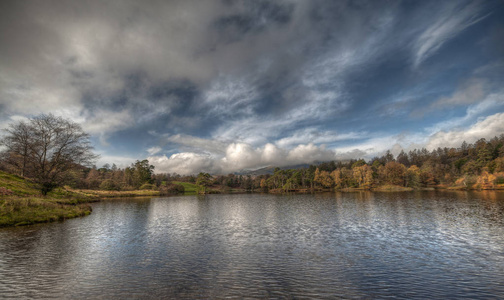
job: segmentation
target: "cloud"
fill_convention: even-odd
[[[249,64],[242,58],[257,56],[257,51],[240,51],[249,47],[250,39],[231,44],[221,43],[216,45],[215,41],[221,33],[211,24],[225,16],[239,13],[244,9],[218,1],[206,1],[202,3],[183,1],[160,2],[143,5],[136,1],[124,1],[120,3],[104,3],[96,1],[81,3],[54,2],[50,5],[31,0],[22,4],[11,2],[2,9],[0,32],[2,39],[0,50],[0,94],[4,112],[34,114],[41,112],[51,112],[64,106],[72,109],[78,114],[88,114],[92,119],[95,108],[104,109],[120,106],[131,111],[138,118],[149,115],[153,118],[169,114],[172,109],[165,109],[178,99],[165,99],[162,105],[149,105],[154,102],[149,92],[157,85],[176,80],[185,80],[203,86],[212,80],[215,74]],[[287,13],[292,9],[292,4],[278,4],[266,11],[257,11],[258,15],[276,16],[271,10],[281,11],[284,6],[291,7]],[[250,3],[257,10],[265,5]],[[259,46],[274,47],[270,44],[259,42]],[[218,46],[220,51],[213,51],[210,47]],[[262,32],[266,33],[270,27],[266,26]],[[95,124],[101,120],[94,118]],[[232,56],[233,64],[228,63]]]
[[[352,159],[356,159],[367,158],[369,155],[369,153],[359,149],[353,149],[353,150],[345,152],[337,152],[336,155],[336,160],[343,161],[351,160]]]
[[[107,138],[109,133],[114,132],[118,130],[124,130],[131,127],[135,125],[135,119],[130,112],[131,111],[125,110],[117,112],[106,110],[97,110],[91,115],[93,116],[88,116],[82,125],[84,130],[92,134],[99,136],[101,144],[105,146],[108,146]]]
[[[322,144],[331,144],[340,141],[345,141],[355,139],[360,139],[365,138],[369,136],[369,134],[365,132],[356,132],[340,133],[333,131],[324,130],[322,131],[315,127],[309,127],[294,131],[293,135],[279,139],[274,143],[280,147],[292,147],[296,145],[305,143]]]
[[[481,102],[469,106],[465,116],[440,122],[422,132],[404,132],[400,134],[372,134],[351,132],[342,133],[310,127],[293,131],[292,135],[279,139],[273,143],[267,143],[257,146],[247,142],[235,142],[227,143],[223,141],[180,135],[172,136],[167,139],[172,142],[200,152],[186,152],[182,155],[174,154],[170,157],[164,156],[152,156],[157,172],[175,172],[181,174],[192,174],[203,171],[215,174],[224,174],[245,169],[255,169],[266,166],[291,166],[332,160],[367,159],[384,154],[389,149],[395,155],[399,154],[402,150],[407,151],[424,147],[431,149],[439,147],[458,147],[464,140],[472,142],[481,137],[490,138],[504,132],[504,112],[481,119],[481,115],[502,104],[502,94],[492,93],[484,98]],[[335,144],[335,148],[327,149],[325,144]],[[466,124],[471,124],[476,119],[476,123],[465,128]],[[250,128],[245,130],[259,130],[265,126],[254,129]],[[345,146],[337,145],[338,142],[345,142]],[[282,125],[280,121],[276,125]]]
[[[83,125],[84,129],[92,134],[101,133],[101,134],[115,131],[119,129],[125,129],[129,127],[134,125],[135,121],[131,114],[128,110],[119,111],[97,110],[92,116],[88,116],[85,121]]]
[[[207,113],[213,116],[233,117],[235,118],[240,115],[253,115],[254,102],[258,100],[259,94],[255,87],[250,84],[250,79],[244,78],[233,78],[227,77],[214,80],[209,89],[204,92],[204,100],[203,105],[208,108]]]
[[[117,167],[123,169],[129,166],[137,160],[139,159],[137,158],[136,158],[128,156],[110,155],[103,151],[96,151],[99,156],[98,160],[96,162],[96,167],[100,167],[106,164],[113,165],[111,164],[116,164]]]
[[[196,149],[200,151],[205,151],[209,153],[220,154],[224,153],[226,148],[226,144],[220,141],[201,138],[183,134],[180,134],[167,137],[166,140],[170,142],[175,143],[185,148],[192,150]]]
[[[460,106],[466,106],[483,101],[485,100],[485,96],[489,93],[490,87],[484,79],[474,77],[464,81],[450,96],[441,97],[424,108],[419,108],[411,112],[410,116],[417,117],[422,117],[426,114],[433,111],[445,109],[451,109]]]
[[[162,151],[162,148],[158,146],[154,146],[156,147],[152,147],[148,149],[147,148],[147,152],[150,154],[148,155],[154,155]]]
[[[371,139],[364,143],[333,149],[328,149],[323,145],[318,146],[311,143],[298,145],[291,149],[281,148],[273,144],[268,143],[261,147],[253,147],[249,144],[243,143],[232,143],[227,146],[225,154],[219,155],[204,153],[185,152],[173,154],[169,156],[164,155],[160,156],[151,155],[148,159],[154,166],[157,173],[163,172],[183,174],[185,175],[206,172],[213,174],[225,174],[245,170],[252,170],[267,166],[276,166],[281,167],[337,160],[343,161],[362,158],[367,159],[384,154],[386,150],[391,150],[392,145],[393,154],[397,155],[402,150],[409,150],[423,145],[414,144],[412,140],[421,141],[417,138],[406,139],[402,134]]]
[[[391,32],[395,17],[394,6],[330,4],[310,3],[294,1],[236,1],[206,1],[202,3],[188,1],[150,2],[146,4],[127,0],[120,3],[91,1],[87,3],[70,3],[59,1],[43,4],[37,1],[9,2],[0,17],[2,42],[0,46],[0,97],[8,114],[50,112],[65,107],[95,127],[107,128],[108,134],[121,129],[116,126],[108,126],[105,118],[94,117],[101,110],[126,111],[138,122],[166,121],[172,129],[193,125],[195,130],[204,128],[212,119],[217,127],[227,127],[229,120],[249,118],[251,123],[271,122],[282,119],[300,120],[289,124],[294,125],[305,120],[326,119],[347,109],[351,105],[343,92],[345,77],[352,67],[363,65],[386,48],[382,38]],[[188,85],[194,92],[189,98],[183,92],[176,96],[166,90],[176,90],[181,85]],[[321,19],[314,19],[313,14],[320,14]],[[240,139],[248,138],[246,130]],[[194,120],[195,115],[201,117],[200,122]]]
[[[29,119],[27,117],[18,115],[13,115],[9,117],[9,120],[2,122],[0,122],[0,130],[2,130],[8,128],[11,123],[14,122],[27,122]]]
[[[331,150],[327,150],[324,145],[320,146],[316,146],[311,143],[310,144],[304,145],[302,144],[289,151],[287,158],[288,161],[294,163],[294,164],[309,163],[317,161],[329,161],[335,159],[335,152]]]
[[[53,112],[64,107],[89,127],[93,134],[104,128],[109,134],[122,129],[119,124],[129,126],[120,120],[118,115],[111,117],[113,121],[100,117],[101,111],[126,112],[138,122],[168,119],[169,124],[195,124],[193,116],[197,114],[220,123],[230,119],[253,117],[258,123],[265,120],[254,116],[265,113],[267,121],[290,118],[312,118],[341,109],[345,105],[336,90],[329,87],[324,91],[317,91],[320,86],[334,80],[334,74],[329,73],[315,85],[308,85],[300,90],[288,88],[300,82],[306,69],[316,72],[319,67],[312,68],[313,58],[319,48],[309,48],[325,39],[323,32],[313,31],[316,25],[309,15],[316,5],[293,1],[245,1],[241,2],[207,1],[200,3],[189,1],[158,2],[141,5],[138,1],[73,3],[54,1],[50,5],[28,0],[22,4],[10,1],[0,16],[2,42],[0,46],[0,97],[4,114],[35,114],[41,112]],[[184,83],[189,83],[195,91],[191,101],[187,95],[162,94],[166,86],[176,82],[172,89]],[[332,27],[328,19],[321,22],[325,32]],[[338,61],[331,64],[336,70],[348,62]],[[299,110],[308,112],[305,117]],[[195,101],[185,106],[184,102]]]
[[[435,149],[438,147],[459,147],[463,141],[470,143],[472,143],[481,138],[485,138],[488,139],[503,134],[504,130],[504,113],[496,113],[480,120],[468,128],[464,129],[455,129],[448,131],[440,131],[432,135],[429,139],[426,146],[429,150]]]
[[[422,132],[423,133],[404,131],[398,134],[376,133],[367,138],[362,141],[358,141],[345,146],[336,148],[336,160],[343,160],[363,158],[368,160],[374,157],[383,155],[386,151],[390,150],[393,155],[399,154],[402,150],[407,151],[424,147],[429,135],[429,134]]]
[[[165,155],[161,156],[151,156],[147,159],[156,167],[156,172],[165,172],[183,174],[192,174],[200,172],[208,172],[214,174],[225,174],[245,169],[254,169],[266,166],[289,166],[307,163],[312,163],[316,161],[327,161],[335,159],[335,151],[325,148],[325,146],[317,146],[313,144],[303,144],[289,150],[280,148],[272,144],[268,143],[262,147],[254,148],[250,144],[242,143],[232,143],[226,146],[225,155],[217,155],[205,153],[184,152],[173,154],[169,157]]]
[[[501,93],[492,93],[488,95],[477,103],[474,104],[467,107],[466,112],[464,116],[452,118],[435,124],[433,126],[429,126],[424,129],[431,134],[441,131],[450,130],[458,128],[464,127],[473,122],[481,116],[491,111],[500,108],[504,103],[504,93],[500,92]]]
[[[413,45],[414,57],[413,65],[416,68],[425,60],[436,53],[447,41],[453,38],[467,28],[479,22],[489,15],[481,16],[482,8],[481,2],[473,2],[455,1],[453,2],[448,2],[448,4],[441,12],[437,21],[426,29],[418,38]]]
[[[298,1],[294,0],[192,1],[183,0],[142,2],[135,0],[116,2],[89,1],[72,3],[61,0],[47,2],[27,1],[2,1],[0,12],[0,127],[5,126],[11,116],[27,117],[40,113],[53,113],[77,121],[103,145],[115,141],[108,151],[121,149],[135,155],[148,153],[163,170],[191,173],[201,168],[213,172],[225,172],[268,165],[289,165],[319,160],[367,157],[388,149],[393,145],[406,149],[415,142],[400,137],[401,127],[418,128],[410,134],[423,146],[429,136],[441,131],[448,132],[465,128],[490,111],[503,108],[499,88],[502,70],[497,63],[501,59],[484,52],[499,36],[486,34],[486,30],[501,26],[496,15],[484,16],[484,2],[448,1],[442,3],[423,1],[413,5],[406,1]],[[454,53],[454,62],[465,62],[455,69],[440,62],[437,74],[418,72],[425,62],[456,37],[462,37],[466,44]],[[436,113],[424,119],[411,121],[408,117],[412,112],[448,111],[457,117],[451,119]],[[464,82],[457,90],[452,91],[452,82]],[[462,74],[478,76],[465,82]]]
[[[184,175],[193,174],[197,174],[200,172],[208,172],[214,174],[220,173],[220,169],[214,165],[215,162],[210,155],[183,152],[174,154],[169,157],[165,155],[161,156],[150,156],[147,158],[151,164],[155,166],[155,173],[175,173]]]
[[[438,100],[431,105],[431,109],[450,107],[463,105],[467,105],[475,103],[481,100],[486,94],[485,89],[485,83],[483,80],[474,78],[467,81],[461,88],[457,89],[451,97],[443,97]]]

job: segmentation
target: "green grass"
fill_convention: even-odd
[[[34,197],[28,197],[26,198],[20,198],[0,199],[0,227],[27,225],[38,223],[42,223],[67,219],[87,215],[91,213],[91,207],[85,204],[75,205],[61,204],[49,201],[45,199]]]
[[[26,180],[16,175],[11,174],[0,171],[0,186],[8,189],[14,193],[12,194],[20,197],[27,196],[33,196],[40,195],[40,191],[36,189],[35,185],[30,183]]]
[[[192,183],[184,182],[173,181],[172,183],[174,184],[178,184],[183,185],[185,190],[183,191],[186,193],[197,193],[198,191],[198,185]]]
[[[91,212],[91,207],[85,203],[99,200],[96,196],[70,191],[63,188],[58,188],[52,191],[46,196],[42,196],[40,192],[33,183],[21,177],[0,171],[0,187],[9,192],[5,195],[0,194],[0,227],[26,225],[67,219],[87,215]]]

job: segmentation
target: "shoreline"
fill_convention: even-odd
[[[11,197],[0,196],[0,228],[7,227],[13,227],[61,221],[68,219],[86,216],[92,213],[92,209],[90,203],[106,200],[126,198],[184,195],[205,195],[189,191],[185,193],[175,194],[163,194],[159,191],[151,190],[115,191],[93,190],[80,190],[67,188],[57,190],[50,196],[40,196],[34,195],[25,197],[14,195]],[[344,192],[398,192],[431,191],[441,190],[450,191],[504,191],[504,187],[498,186],[492,189],[483,189],[460,187],[456,187],[436,186],[416,189],[397,186],[392,186],[386,185],[369,189],[357,188],[331,189],[302,189],[280,190],[280,189],[265,191],[261,190],[245,191],[231,190],[209,190],[206,194],[262,193],[269,194],[304,194]]]

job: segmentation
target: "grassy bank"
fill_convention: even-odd
[[[20,198],[0,199],[0,227],[11,226],[29,225],[31,224],[49,222],[84,216],[91,213],[91,206],[83,204],[77,205],[64,204],[48,201],[44,198],[32,197],[27,198]]]
[[[122,191],[112,191],[98,190],[94,190],[78,189],[80,190],[68,189],[71,191],[88,197],[109,198],[131,197],[152,196],[160,196],[160,192],[155,190],[144,190]]]
[[[231,188],[227,186],[223,185],[214,185],[207,187],[206,193],[209,194],[214,194],[235,193],[243,193],[248,191],[246,189],[236,188]],[[202,193],[199,186],[193,183],[185,182],[173,181],[172,183],[174,184],[178,184],[184,186],[184,193],[187,194],[193,194]]]
[[[184,193],[197,193],[198,191],[198,185],[192,183],[186,182],[182,182],[174,181],[171,183],[175,184],[179,184],[183,186],[184,186]]]
[[[104,198],[137,197],[147,196],[145,197],[160,196],[160,191],[156,190],[111,191],[99,190],[72,189],[68,187],[56,189],[43,196],[33,183],[28,180],[18,176],[0,171],[0,227],[25,225],[55,221],[87,215],[91,213],[91,208],[88,203],[98,201]],[[186,192],[191,193],[197,193],[197,184],[185,183],[181,183],[184,187]]]
[[[60,188],[51,192],[46,196],[42,196],[32,183],[27,180],[17,176],[0,171],[0,227],[26,225],[67,219],[87,215],[91,213],[91,208],[87,203],[99,200],[96,196],[82,194],[70,191]]]
[[[369,191],[386,192],[409,191],[415,190],[413,188],[405,187],[394,185],[388,185],[384,185],[376,186],[370,189],[368,188],[349,188],[335,189],[325,188],[303,189],[292,189],[288,190],[282,189],[271,189],[267,192],[276,194],[289,193],[306,193],[329,192],[337,191],[342,192],[354,192]]]

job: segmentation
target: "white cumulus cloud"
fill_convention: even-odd
[[[245,169],[254,169],[266,166],[289,166],[306,163],[312,163],[316,161],[328,161],[336,158],[336,154],[334,150],[326,149],[324,145],[318,146],[313,144],[299,145],[291,150],[279,148],[273,144],[269,143],[262,147],[255,148],[246,143],[231,143],[227,147],[224,155],[205,154],[189,152],[177,153],[170,156],[151,156],[147,159],[156,167],[156,172],[165,172],[183,174],[193,174],[201,172],[207,172],[215,174],[225,174]]]
[[[434,149],[438,147],[459,147],[463,141],[471,143],[481,138],[486,138],[488,139],[500,135],[504,133],[504,113],[499,113],[492,115],[478,121],[467,129],[456,129],[448,131],[440,131],[432,135],[427,142],[427,149]]]

